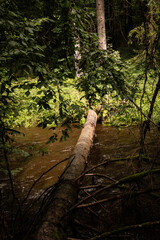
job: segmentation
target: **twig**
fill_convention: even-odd
[[[82,239],[76,238],[72,238],[68,237],[70,238],[66,238],[66,240],[84,240]]]
[[[41,174],[39,178],[33,183],[28,192],[26,196],[21,203],[18,210],[17,211],[15,219],[15,221],[17,217],[19,213],[19,212],[22,208],[24,204],[28,198],[33,188],[36,184],[42,177],[53,169],[57,166],[63,162],[64,162],[70,159],[70,157],[67,158],[59,162],[47,170]]]
[[[84,228],[86,228],[97,233],[100,233],[100,231],[99,231],[95,228],[93,228],[93,227],[86,224],[82,224],[79,220],[75,219],[74,222]]]
[[[93,185],[83,186],[78,189],[84,190],[83,189],[97,188],[104,186],[103,187],[105,186],[101,184],[96,184],[98,185]]]
[[[21,207],[28,198],[33,188],[36,184],[42,177],[53,169],[60,164],[70,159],[70,157],[67,158],[57,163],[47,170],[41,174],[39,178],[34,182],[28,192],[28,193],[22,202],[21,205]]]
[[[121,159],[117,159],[107,160],[102,162],[98,164],[83,172],[83,174],[82,174],[73,181],[77,181],[89,172],[96,168],[98,168],[100,166],[108,164],[113,162],[122,161],[127,161],[131,159],[129,158],[119,158]]]
[[[106,186],[98,190],[90,195],[91,196],[86,197],[77,203],[68,210],[65,215],[69,214],[68,213],[76,208],[82,203],[90,198],[103,191],[112,187],[114,187],[118,185],[119,184],[123,184],[128,182],[128,183],[133,181],[138,180],[151,174],[155,174],[160,173],[160,169],[152,169],[154,170],[149,170],[142,172],[127,176],[127,177],[122,178],[114,183]]]
[[[147,193],[153,191],[159,190],[159,187],[158,189],[154,189],[150,188],[151,189],[147,189],[143,191],[127,193],[119,195],[121,194],[119,194],[115,196],[107,198],[108,199],[96,200],[96,202],[94,202],[86,204],[82,204],[76,207],[78,208],[82,208],[94,206],[98,204],[105,203],[103,202],[108,202],[114,200],[115,200],[128,196],[133,196]]]
[[[89,239],[90,240],[96,240],[105,238],[115,234],[117,234],[127,230],[127,231],[130,230],[140,228],[145,228],[157,225],[160,225],[160,220],[152,222],[146,222],[139,224],[132,225],[123,227],[112,231],[111,232],[107,232],[103,233],[102,234]]]
[[[121,195],[117,195],[117,196],[112,197],[105,199],[104,199],[94,202],[86,204],[82,204],[76,207],[79,208],[84,208],[93,206],[106,202],[118,199],[122,197]]]
[[[49,198],[52,194],[55,189],[52,187],[53,188],[49,187],[48,190],[49,190],[45,196],[44,197],[41,204],[40,205],[40,206],[37,212],[34,216],[33,219],[28,227],[28,231],[27,229],[26,234],[23,239],[24,240],[28,240],[29,236],[33,229],[36,222],[42,211],[45,206],[46,204],[46,206],[48,205],[50,200]]]
[[[100,219],[100,216],[90,208],[88,206],[87,210],[92,214]]]
[[[143,116],[155,126],[158,128],[158,125],[149,118],[142,110],[130,97],[128,97],[129,101],[133,103],[138,110],[139,111],[140,111]]]
[[[104,206],[100,204],[100,205],[103,209],[104,211],[108,213]],[[94,201],[99,202],[95,197],[92,197]],[[90,194],[84,190],[87,195],[90,196]],[[79,207],[79,206],[78,205],[78,207]]]
[[[49,194],[50,190],[51,192],[54,186],[55,188],[55,185],[52,185],[50,186],[44,190],[40,196],[36,199],[35,199],[33,203],[31,203],[31,205],[25,208],[27,209],[24,210],[23,217],[24,217],[26,213],[29,213],[27,212],[31,209],[29,208],[33,208],[33,207],[36,203],[36,202],[40,201],[40,200],[44,195],[44,197]]]
[[[119,181],[116,182],[116,183],[108,185],[100,189],[88,196],[81,200],[70,208],[63,217],[67,215],[68,213],[72,211],[76,208],[78,207],[76,206],[78,206],[85,201],[97,194],[103,191],[112,187],[113,186],[114,186],[118,185]]]
[[[96,176],[106,178],[114,182],[118,181],[109,176],[104,174],[96,173],[92,173],[90,174],[85,174],[88,176]]]
[[[119,182],[120,183],[133,182],[131,181],[139,180],[141,178],[145,177],[149,175],[160,173],[160,169],[152,169],[148,170],[138,173],[131,175],[128,176],[120,179]]]

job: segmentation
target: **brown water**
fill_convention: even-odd
[[[16,147],[24,150],[28,152],[34,156],[27,158],[16,156],[12,156],[10,160],[10,164],[13,165],[13,168],[23,168],[20,172],[14,176],[14,181],[18,195],[25,196],[25,195],[35,181],[44,173],[53,166],[63,160],[69,157],[72,153],[81,132],[81,129],[79,129],[72,127],[72,131],[69,132],[69,137],[66,141],[55,141],[54,143],[46,144],[50,136],[52,136],[53,132],[52,130],[39,128],[21,128],[18,130],[25,134],[25,136],[19,134],[16,138]],[[123,127],[122,129],[118,129],[114,127],[106,127],[98,124],[96,128],[96,133],[94,139],[94,144],[89,159],[90,163],[94,165],[104,160],[109,159],[119,158],[129,156],[135,156],[139,151],[139,131],[138,127],[134,126],[130,127]],[[34,198],[35,197],[44,190],[58,181],[58,179],[62,173],[67,163],[67,160],[57,166],[42,177],[36,184],[30,198]],[[157,149],[159,147],[159,143],[153,145],[153,142],[157,141],[157,133],[153,129],[147,137],[148,147],[150,146]],[[59,127],[56,131],[57,135],[61,135],[61,129]],[[48,153],[42,154],[42,149],[47,149]],[[156,151],[151,151],[156,154]],[[2,185],[3,188],[3,182]]]
[[[69,133],[70,137],[65,141],[59,142],[61,141],[56,141],[53,143],[46,144],[46,143],[53,133],[53,131],[48,129],[36,128],[21,128],[20,131],[26,136],[20,135],[16,137],[16,147],[17,147],[30,152],[33,156],[30,157],[24,160],[19,158],[14,167],[19,166],[24,169],[14,177],[14,181],[16,188],[17,193],[24,197],[27,192],[35,181],[44,173],[53,166],[58,163],[67,158],[71,155],[75,145],[77,141],[81,131],[81,129],[73,128]],[[67,160],[57,166],[46,174],[38,181],[34,187],[33,193],[31,194],[30,198],[34,198],[40,193],[48,187],[56,183],[58,179],[62,173],[67,163]],[[56,130],[57,135],[61,135],[61,130],[60,128]],[[42,149],[46,149],[48,153],[42,154]],[[15,157],[15,161],[17,161]]]
[[[53,166],[71,155],[81,132],[81,129],[73,128],[72,126],[72,131],[69,133],[70,137],[65,141],[46,144],[49,138],[53,133],[53,131],[48,129],[34,128],[24,128],[18,129],[26,135],[18,135],[16,138],[16,142],[15,146],[32,154],[32,156],[26,158],[15,154],[10,156],[10,162],[12,169],[21,168],[23,169],[13,177],[16,193],[20,200],[24,199],[27,193],[36,180],[44,173]],[[88,160],[88,168],[101,162],[106,160],[130,157],[130,161],[124,162],[123,160],[115,163],[110,164],[106,167],[102,166],[94,171],[98,173],[106,174],[113,178],[118,179],[133,173],[137,171],[136,166],[132,162],[132,157],[139,153],[139,130],[137,126],[128,127],[124,127],[120,129],[113,127],[106,127],[101,125],[97,125],[94,139],[94,143]],[[43,176],[35,185],[27,201],[36,198],[48,187],[56,183],[63,171],[68,161],[65,161]],[[104,229],[114,225],[115,223],[115,217],[119,216],[119,220],[116,220],[118,225],[122,222],[121,215],[124,221],[124,219],[122,206],[121,206],[119,201],[113,207],[106,205],[106,208],[108,212],[107,219],[103,209],[98,209],[97,214],[104,218],[103,223],[106,222]],[[147,134],[146,153],[154,159],[158,159],[159,155],[157,155],[160,150],[160,138],[159,133],[154,128]],[[80,209],[80,214],[78,211],[77,216],[84,224],[93,223],[93,216],[87,215]],[[7,186],[8,182],[4,176],[4,175],[0,177],[1,181],[0,188],[3,196],[3,191]],[[92,184],[93,179],[89,176],[84,177],[83,184],[84,186]],[[99,178],[94,178],[94,184],[109,184],[106,180]],[[98,196],[103,198],[104,197],[119,193],[120,189],[118,188],[106,193],[106,196]],[[97,216],[94,222],[96,228],[102,228],[102,225]],[[130,210],[126,218],[127,224],[130,219],[131,224],[135,217],[131,216]],[[41,150],[48,147],[48,154],[43,155]],[[56,134],[60,135],[62,129],[56,129]],[[86,193],[82,192],[79,196],[80,200]],[[144,170],[147,169],[148,165],[144,163]],[[92,189],[88,189],[88,193],[92,192]],[[152,210],[154,216],[156,210]],[[126,205],[124,208],[124,212],[126,212]],[[88,236],[88,229],[86,232],[86,236]],[[85,233],[84,228],[81,233]],[[130,208],[133,209],[133,203]],[[148,216],[148,211],[145,215]],[[84,234],[84,239],[87,239]],[[143,218],[139,220],[142,222]],[[4,198],[5,203],[6,198]]]
[[[140,147],[140,138],[139,127],[135,126],[126,127],[122,127],[121,129],[114,127],[110,127],[99,125],[97,125],[96,130],[96,134],[94,140],[94,145],[91,151],[90,159],[91,159],[92,164],[96,164],[100,161],[108,159],[114,159],[128,157],[133,157],[137,154],[139,153]],[[151,151],[153,155],[155,154],[154,158],[156,155],[157,150],[156,152],[154,149],[158,150],[158,148],[160,148],[159,142],[160,138],[160,134],[157,130],[153,128],[147,135],[146,140],[146,154],[150,154],[150,150]],[[152,147],[152,152],[151,150]]]
[[[145,171],[154,167],[159,168],[160,164],[160,134],[156,129],[152,128],[150,132],[147,133],[145,148],[145,153],[148,159],[152,158],[152,161],[148,162],[144,160],[139,163],[138,158],[136,159],[137,154],[139,153],[140,147],[139,129],[135,126],[128,127],[124,127],[120,130],[116,128],[97,125],[93,148],[92,147],[88,162],[88,169],[89,169],[98,164],[107,160],[108,164],[99,167],[94,169],[84,176],[80,192],[79,193],[79,200],[85,199],[88,195],[96,193],[104,186],[108,186],[113,184],[113,181],[116,181],[124,177],[134,174],[138,172]],[[94,206],[84,207],[75,210],[75,219],[74,230],[81,234],[81,239],[89,239],[98,233],[109,232],[123,227],[129,225],[134,225],[145,222],[153,222],[160,218],[160,210],[159,199],[153,198],[148,194],[134,197],[134,191],[143,191],[148,188],[159,188],[160,176],[157,175],[153,177],[149,176],[144,179],[127,184],[127,188],[120,187],[115,186],[95,195],[83,203],[95,203],[99,200],[106,199],[110,200]],[[155,226],[155,228],[150,228],[143,230],[124,231],[118,235],[107,237],[104,239],[143,240],[160,240],[159,235],[160,233],[159,226]],[[75,237],[74,233],[69,233],[70,235]],[[160,191],[155,191],[155,194],[160,193]],[[113,200],[116,195],[117,199]],[[103,177],[108,175],[108,178]],[[118,160],[116,161],[109,161],[111,160]]]

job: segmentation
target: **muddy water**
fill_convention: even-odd
[[[32,155],[26,158],[15,155],[10,157],[10,162],[12,169],[21,168],[23,169],[13,177],[16,193],[20,200],[24,199],[28,191],[37,179],[45,172],[53,166],[71,155],[81,132],[81,129],[72,128],[72,130],[69,134],[70,136],[66,141],[51,143],[46,145],[46,142],[53,133],[51,130],[38,128],[23,128],[18,129],[26,135],[20,135],[16,137],[16,147],[28,152]],[[135,156],[139,151],[139,130],[137,126],[128,127],[124,127],[120,129],[113,127],[106,127],[101,125],[97,125],[95,135],[94,142],[88,161],[88,168],[89,168],[105,160],[122,158]],[[114,220],[118,218],[116,228],[121,225],[122,219],[126,219],[126,223],[124,220],[124,225],[131,224],[135,222],[143,222],[143,219],[137,220],[136,216],[131,216],[130,209],[134,208],[132,203],[127,215],[123,216],[123,212],[126,212],[127,206],[123,207],[120,201],[118,201],[112,206],[106,204],[107,214],[107,218],[103,209],[95,209],[100,216],[104,218],[103,225],[105,221],[104,229],[97,215],[93,222],[93,215],[86,216],[85,209],[83,214],[81,208],[77,215],[77,219],[82,220],[83,224],[90,225],[93,223],[93,227],[98,229],[103,232],[107,229],[110,231],[109,227],[115,224]],[[56,183],[59,177],[62,173],[67,163],[67,161],[57,166],[57,167],[42,177],[36,184],[29,197],[31,201],[36,198],[48,187]],[[125,163],[123,160],[98,169],[94,169],[96,173],[106,174],[115,179],[119,179],[130,174],[134,174],[136,170],[134,165],[132,165],[132,161]],[[147,134],[146,153],[154,159],[157,159],[157,154],[160,149],[160,138],[159,133],[153,129]],[[83,183],[84,186],[96,184],[110,184],[109,179],[96,178],[92,179],[89,175],[84,178]],[[99,198],[106,198],[106,196],[113,196],[110,194],[119,194],[120,190],[119,188],[110,190]],[[157,206],[152,204],[154,206],[150,215],[155,215],[154,207],[158,213],[160,210]],[[88,235],[88,230],[85,232],[83,228],[81,232],[84,236],[83,239],[87,239]],[[48,148],[48,154],[42,154],[42,149],[45,149]],[[3,192],[2,186],[6,187],[3,181],[0,185],[2,196]],[[86,196],[86,192],[82,191],[80,198]],[[60,134],[62,129],[57,129],[55,133]],[[143,203],[143,201],[139,201],[140,209],[142,209],[141,202]],[[144,170],[146,170],[149,165],[144,165]],[[92,189],[88,189],[88,193],[92,192]],[[145,209],[150,209],[147,205]],[[3,180],[7,177],[0,178]],[[140,212],[139,208],[136,212]],[[7,200],[4,197],[4,202]],[[148,211],[145,215],[148,216]],[[139,238],[133,238],[134,240]]]
[[[23,170],[14,177],[14,181],[16,188],[17,193],[25,196],[26,193],[30,188],[35,181],[44,173],[53,166],[63,160],[67,158],[71,155],[75,145],[77,141],[81,131],[81,129],[73,128],[69,133],[70,137],[65,141],[59,142],[61,141],[56,141],[53,143],[46,144],[49,138],[53,135],[53,131],[48,129],[34,128],[23,128],[19,129],[26,136],[20,135],[16,137],[16,146],[26,151],[29,151],[32,156],[24,160],[19,159],[19,163]],[[57,182],[58,178],[62,173],[67,163],[67,160],[57,166],[42,177],[35,185],[34,190],[30,196],[30,198],[33,198],[40,194],[43,190]],[[56,132],[60,137],[62,128],[61,129],[57,129]],[[42,154],[43,151],[47,153]]]
[[[17,188],[17,192],[24,196],[32,185],[40,176],[54,165],[68,157],[72,154],[75,145],[81,132],[81,129],[73,128],[71,132],[69,132],[70,137],[65,141],[58,141],[45,145],[49,138],[54,132],[48,129],[34,128],[22,128],[19,130],[25,134],[25,136],[21,135],[17,136],[16,141],[19,148],[29,150],[33,156],[28,158],[24,161],[18,160],[17,164],[21,166],[23,170],[14,177],[15,184]],[[101,125],[97,125],[95,134],[94,143],[89,160],[93,165],[104,160],[109,159],[119,158],[129,156],[135,156],[139,151],[139,130],[136,126],[125,128],[119,129],[112,127],[106,127]],[[68,161],[65,161],[52,170],[48,173],[43,176],[36,184],[33,192],[30,196],[30,198],[33,198],[40,194],[43,190],[57,182],[58,178],[62,173]],[[153,149],[153,141],[155,141],[156,133],[153,129],[147,139],[148,147],[151,143]],[[43,155],[41,151],[47,148],[48,153]],[[57,135],[61,135],[61,130],[60,128],[56,130]],[[154,148],[157,148],[156,144]],[[123,174],[120,171],[119,174]]]
[[[128,226],[139,224],[145,222],[153,222],[160,218],[160,210],[159,199],[152,198],[149,194],[136,196],[133,193],[144,191],[149,188],[153,188],[153,193],[160,194],[159,189],[160,177],[159,175],[153,177],[149,176],[136,182],[129,183],[125,186],[115,186],[98,193],[103,187],[110,186],[121,178],[129,176],[138,172],[145,171],[154,167],[159,169],[160,163],[160,133],[154,129],[147,133],[147,137],[145,147],[145,154],[148,160],[152,157],[152,160],[147,162],[144,158],[140,164],[136,157],[140,150],[139,146],[139,131],[138,127],[123,127],[121,130],[116,128],[97,125],[93,148],[88,159],[88,170],[99,163],[106,161],[109,163],[108,164],[95,168],[84,176],[81,188],[79,194],[79,200],[80,202],[93,193],[93,197],[84,201],[84,205],[91,204],[91,205],[81,207],[75,211],[75,218],[74,231],[78,233],[76,236],[73,232],[69,232],[70,236],[79,237],[79,233],[82,239],[89,239],[100,233],[108,232]],[[143,230],[124,231],[119,234],[107,237],[104,239],[143,240],[159,240],[160,232],[159,225],[154,228],[150,228]],[[99,200],[105,200],[104,202],[98,203]],[[158,190],[154,192],[154,188]]]
[[[121,129],[113,127],[109,127],[100,125],[97,125],[93,148],[91,149],[91,153],[88,160],[91,165],[95,165],[103,161],[113,159],[124,158],[129,157],[130,159],[134,158],[138,153],[139,155],[140,147],[140,134],[139,127],[135,126],[126,127],[122,127]],[[145,147],[146,155],[152,157],[153,159],[157,159],[157,153],[159,148],[160,151],[160,134],[157,130],[153,128],[148,134],[147,133]],[[111,172],[115,171],[114,165],[110,168]],[[123,173],[117,167],[117,172],[118,170],[120,175]]]

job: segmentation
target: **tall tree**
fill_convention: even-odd
[[[97,27],[98,35],[99,49],[105,50],[107,49],[106,36],[105,19],[105,9],[104,0],[96,0],[96,4],[97,20]]]

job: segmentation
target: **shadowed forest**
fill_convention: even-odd
[[[60,239],[64,240],[103,239],[158,240],[160,232],[160,92],[160,4],[159,0],[54,0],[20,0],[8,1],[0,0],[0,7],[0,239],[5,240],[44,240]],[[76,143],[81,144],[86,136],[88,140],[86,147],[78,148]]]

